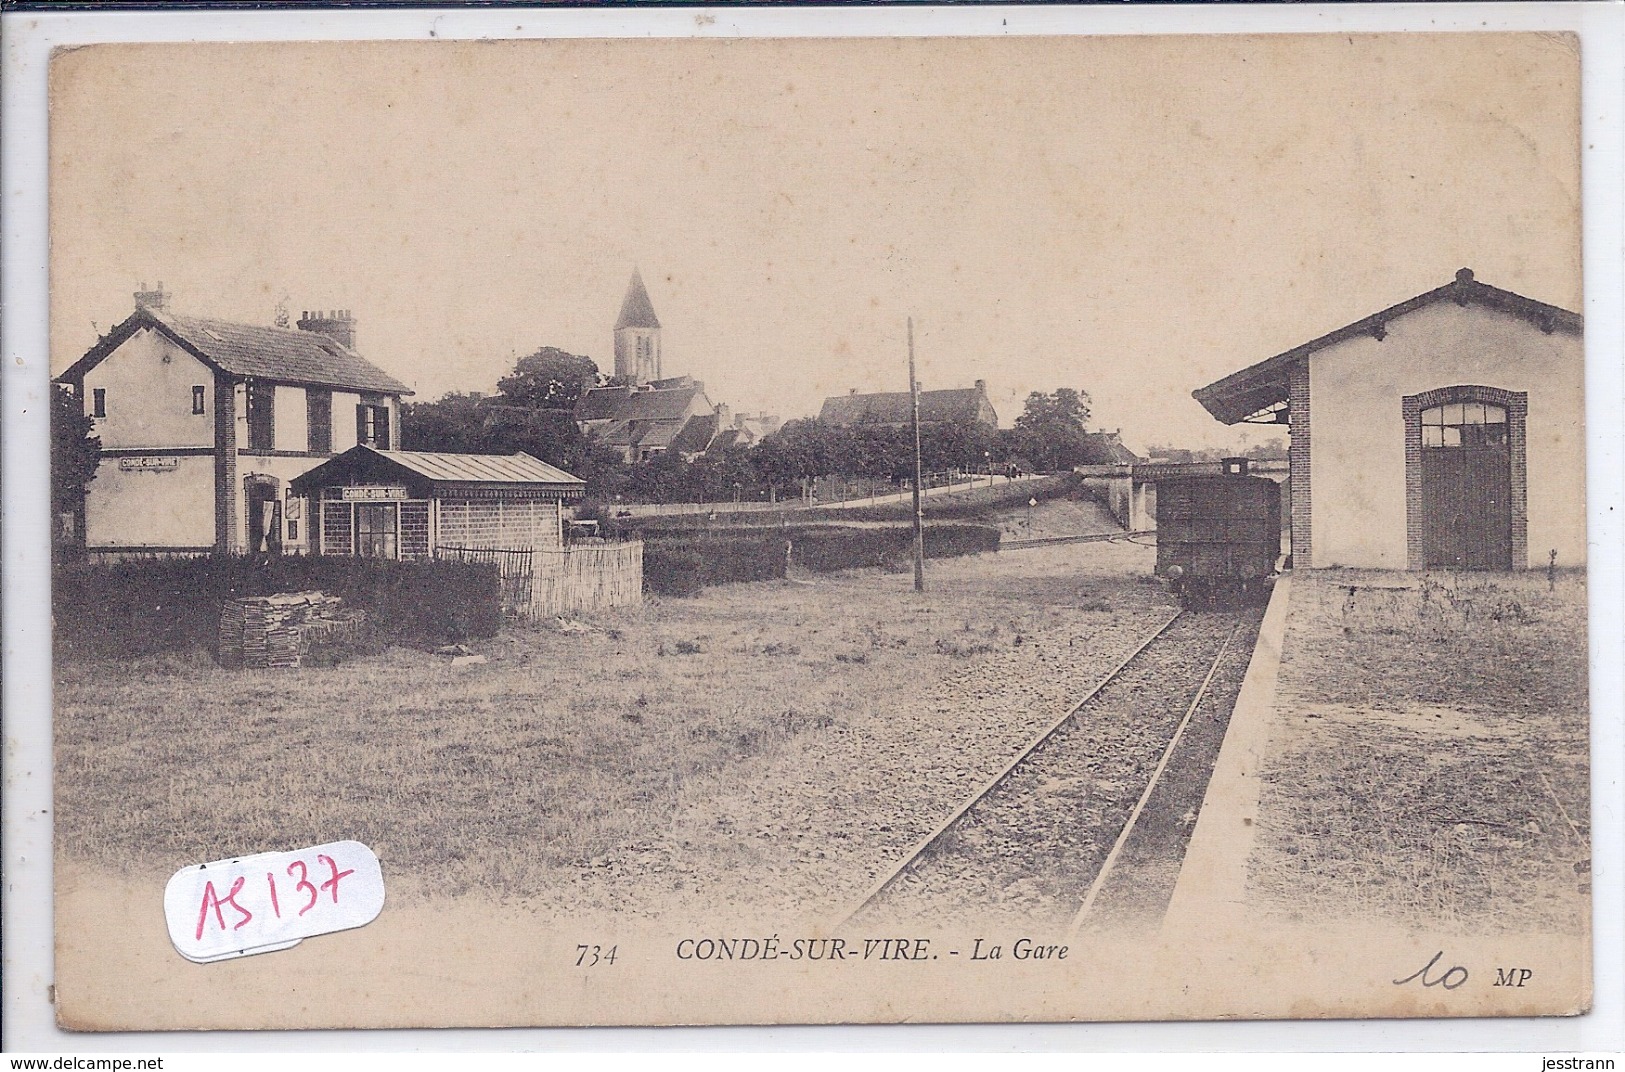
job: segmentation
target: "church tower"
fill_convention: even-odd
[[[615,349],[615,375],[634,385],[640,385],[661,378],[660,325],[639,272],[635,268],[614,329]]]

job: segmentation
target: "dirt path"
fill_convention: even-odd
[[[724,906],[730,919],[826,920],[860,894],[881,870],[939,822],[969,791],[992,775],[1042,727],[1068,708],[1170,612],[1161,599],[1113,615],[1077,610],[1016,645],[976,655],[882,717],[835,725],[825,732],[800,736],[774,756],[729,779],[687,793],[663,836],[646,838],[594,860],[592,866],[570,877],[565,902],[585,910],[610,908],[629,917],[711,919]],[[853,577],[831,585],[864,583]]]

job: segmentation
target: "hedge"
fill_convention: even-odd
[[[829,506],[804,507],[790,502],[778,510],[729,511],[727,504],[717,504],[714,518],[698,513],[612,517],[604,514],[605,529],[627,537],[639,536],[651,530],[705,530],[797,526],[847,522],[895,522],[907,525],[912,515],[912,502],[907,499],[875,506],[844,508]],[[921,510],[927,520],[989,521],[998,511],[1024,508],[1030,499],[1043,501],[1087,495],[1081,477],[1071,472],[1018,483],[1002,483],[946,495],[924,496]]]
[[[905,565],[912,553],[912,527],[857,528],[826,525],[720,530],[699,534],[685,527],[667,529],[643,528],[640,534],[644,540],[644,583],[646,590],[663,595],[692,595],[707,585],[780,579],[786,576],[786,542],[791,543],[793,565],[818,573],[857,568]],[[998,550],[1000,530],[989,526],[965,524],[928,525],[923,532],[926,557],[951,557]]]
[[[429,644],[496,635],[502,622],[498,572],[495,565],[449,561],[406,562],[333,556],[209,556],[192,558],[159,558],[104,562],[84,560],[59,563],[53,570],[54,639],[59,653],[122,657],[158,652],[215,648],[222,605],[232,598],[316,589],[345,599],[347,605],[367,611],[370,635],[382,641]]]

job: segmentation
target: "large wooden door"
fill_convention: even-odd
[[[1506,437],[1504,411],[1492,405],[1459,404],[1426,411],[1423,424],[1422,477],[1423,526],[1425,566],[1432,569],[1508,570],[1512,568],[1510,458]]]

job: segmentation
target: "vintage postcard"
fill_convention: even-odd
[[[112,44],[59,51],[49,71],[56,1003],[72,1030],[1034,1021],[1580,1015],[1592,1004],[1579,40],[1556,33],[1433,34]]]

